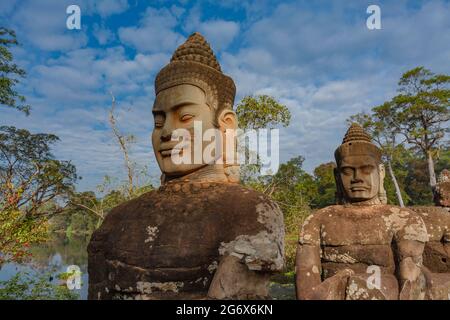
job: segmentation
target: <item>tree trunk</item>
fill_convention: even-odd
[[[430,186],[432,190],[433,194],[434,194],[436,186],[436,177],[434,167],[434,162],[432,156],[431,151],[430,149],[427,153],[427,159],[429,175],[429,179]]]
[[[388,163],[388,167],[389,173],[393,182],[395,189],[396,194],[398,201],[400,207],[404,207],[404,204],[400,189],[396,178],[392,167],[391,160],[388,160],[387,163]]]

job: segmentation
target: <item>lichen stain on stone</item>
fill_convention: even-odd
[[[404,239],[409,240],[413,240],[420,241],[425,243],[429,240],[429,236],[426,230],[421,223],[416,223],[418,224],[411,224],[405,227],[405,232]]]
[[[148,237],[147,238],[144,242],[147,243],[153,243],[156,238],[159,232],[158,227],[154,226],[155,227],[149,226],[147,226],[146,229]],[[149,246],[152,247],[152,244]]]
[[[281,210],[274,203],[275,207],[271,206],[268,202],[262,202],[256,205],[256,213],[258,214],[257,221],[262,224],[267,228],[269,232],[275,233],[279,233],[284,236],[283,220],[283,216]]]
[[[303,225],[304,226],[308,225],[311,220],[312,220],[314,216],[312,215],[310,215],[304,220]]]
[[[333,262],[344,263],[353,264],[359,262],[348,253],[340,253],[334,249],[330,249],[330,251],[325,251],[324,254],[324,258],[328,260]]]
[[[143,294],[151,294],[155,289],[159,291],[166,292],[170,291],[176,293],[178,293],[180,288],[182,288],[184,284],[183,282],[146,282],[138,281],[136,287],[138,292],[142,293]]]
[[[382,216],[383,219],[388,230],[391,229],[398,231],[404,228],[408,221],[408,219],[409,213],[405,211],[401,212],[400,209],[396,208],[391,208],[390,211],[394,213],[387,216]]]
[[[311,240],[312,238],[312,236],[308,233],[306,233],[302,235],[302,240],[307,241]]]
[[[237,237],[232,241],[227,243],[222,242],[219,250],[219,254],[222,255],[228,254],[237,257],[243,261],[250,270],[269,270],[278,271],[283,268],[284,263],[282,250],[274,235],[266,232],[268,231],[262,231],[253,236],[245,235],[241,235]]]
[[[211,273],[212,273],[216,270],[218,266],[218,262],[217,261],[213,261],[212,264],[210,264],[207,268],[207,270]]]
[[[367,300],[369,298],[369,294],[365,288],[362,288],[358,287],[357,283],[356,283],[352,280],[350,284],[347,288],[347,295],[346,299],[349,300],[358,300],[363,299]]]

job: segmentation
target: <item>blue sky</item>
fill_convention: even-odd
[[[345,119],[357,112],[366,111],[390,98],[395,93],[397,80],[405,70],[421,65],[440,73],[450,73],[450,1],[270,1],[266,0],[192,1],[158,1],[116,0],[82,1],[46,0],[22,1],[2,0],[0,4],[1,25],[15,29],[22,47],[14,49],[16,60],[29,74],[19,87],[32,106],[31,116],[27,117],[14,110],[0,109],[0,125],[14,125],[35,132],[55,133],[62,139],[55,147],[55,155],[61,159],[72,160],[83,178],[78,184],[79,190],[94,189],[106,174],[125,178],[122,156],[108,125],[108,110],[110,106],[110,90],[116,95],[118,120],[122,131],[136,136],[137,141],[132,150],[132,159],[156,181],[160,175],[152,150],[150,136],[153,125],[151,110],[154,97],[153,83],[156,73],[168,62],[173,51],[194,31],[200,31],[211,44],[225,73],[233,77],[237,86],[237,102],[247,94],[271,94],[288,106],[292,114],[291,126],[280,130],[280,154],[282,162],[300,154],[306,158],[305,167],[310,172],[320,163],[331,161],[334,149],[339,145],[346,128]],[[81,9],[81,30],[67,30],[66,25],[66,6],[77,3]],[[381,7],[382,30],[366,29],[367,8],[372,3]]]

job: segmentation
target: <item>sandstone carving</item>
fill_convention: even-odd
[[[370,138],[358,124],[352,124],[345,136],[342,144],[337,148],[335,155],[337,166],[335,173],[338,205],[330,206],[318,211],[306,219],[301,229],[296,260],[296,289],[298,299],[390,299],[424,299],[429,297],[427,277],[422,267],[422,255],[428,236],[424,222],[418,214],[410,210],[386,204],[386,198],[383,186],[384,168],[381,162],[381,151],[372,143]]]
[[[423,263],[427,270],[429,281],[434,289],[432,291],[432,298],[438,299],[443,297],[449,299],[448,292],[450,292],[450,211],[450,174],[448,170],[443,170],[439,177],[435,192],[435,200],[436,206],[414,206],[410,208],[418,213],[422,218],[425,223],[430,241],[426,243],[423,256]]]
[[[446,169],[444,169],[439,175],[434,197],[436,205],[436,206],[440,206],[446,208],[447,211],[450,212],[450,171]]]
[[[88,248],[89,256],[89,299],[189,299],[268,298],[269,275],[284,268],[284,230],[282,213],[276,204],[258,192],[247,189],[239,185],[236,165],[209,163],[173,163],[171,154],[176,151],[171,136],[176,129],[185,128],[194,134],[193,121],[201,121],[203,129],[216,128],[223,132],[227,129],[237,129],[237,119],[232,109],[236,89],[233,80],[223,73],[209,45],[200,34],[194,33],[175,51],[169,64],[160,71],[155,80],[155,99],[153,110],[155,125],[152,136],[153,147],[157,161],[162,172],[161,187],[114,208],[107,216],[100,228],[94,232]],[[218,156],[225,157],[225,153],[218,152]]]

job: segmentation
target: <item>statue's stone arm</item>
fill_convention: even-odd
[[[297,299],[302,300],[341,300],[345,299],[346,290],[348,278],[355,273],[349,269],[345,269],[341,270],[331,277],[321,282],[321,270],[320,247],[316,245],[302,244],[297,247],[296,264],[296,291]]]
[[[261,272],[250,270],[238,257],[230,255],[226,255],[221,260],[210,285],[208,292],[208,298],[213,299],[253,299],[264,298],[268,296],[268,289],[267,285],[271,273],[267,272]]]
[[[262,224],[262,229],[258,232],[252,235],[239,235],[233,241],[227,242],[222,242],[219,251],[221,259],[210,286],[208,294],[209,298],[221,299],[232,298],[242,299],[261,298],[268,297],[268,292],[269,278],[274,272],[278,272],[282,270],[284,266],[284,231],[283,216],[281,210],[273,203],[261,203],[255,208],[258,215],[258,222]]]
[[[354,272],[349,269],[344,269],[338,272],[333,276],[323,281],[321,279],[322,268],[321,264],[320,247],[321,242],[320,235],[320,231],[321,225],[319,220],[313,216],[309,216],[303,224],[298,243],[296,257],[296,291],[297,299],[304,300],[338,300],[345,299],[345,295],[348,279]]]
[[[208,292],[208,297],[214,299],[243,299],[262,298],[268,296],[268,287],[270,275],[277,271],[281,271],[284,265],[284,260],[283,256],[284,250],[281,238],[283,234],[275,235],[266,231],[262,231],[253,236],[241,235],[231,242],[221,244],[219,251],[222,257],[215,273]]]
[[[396,243],[397,249],[397,258],[399,262],[398,267],[398,277],[400,290],[399,299],[403,300],[418,299],[417,295],[424,290],[422,280],[425,280],[421,278],[424,274],[422,264],[422,256],[425,244],[422,242],[415,240],[407,240],[403,239]]]

